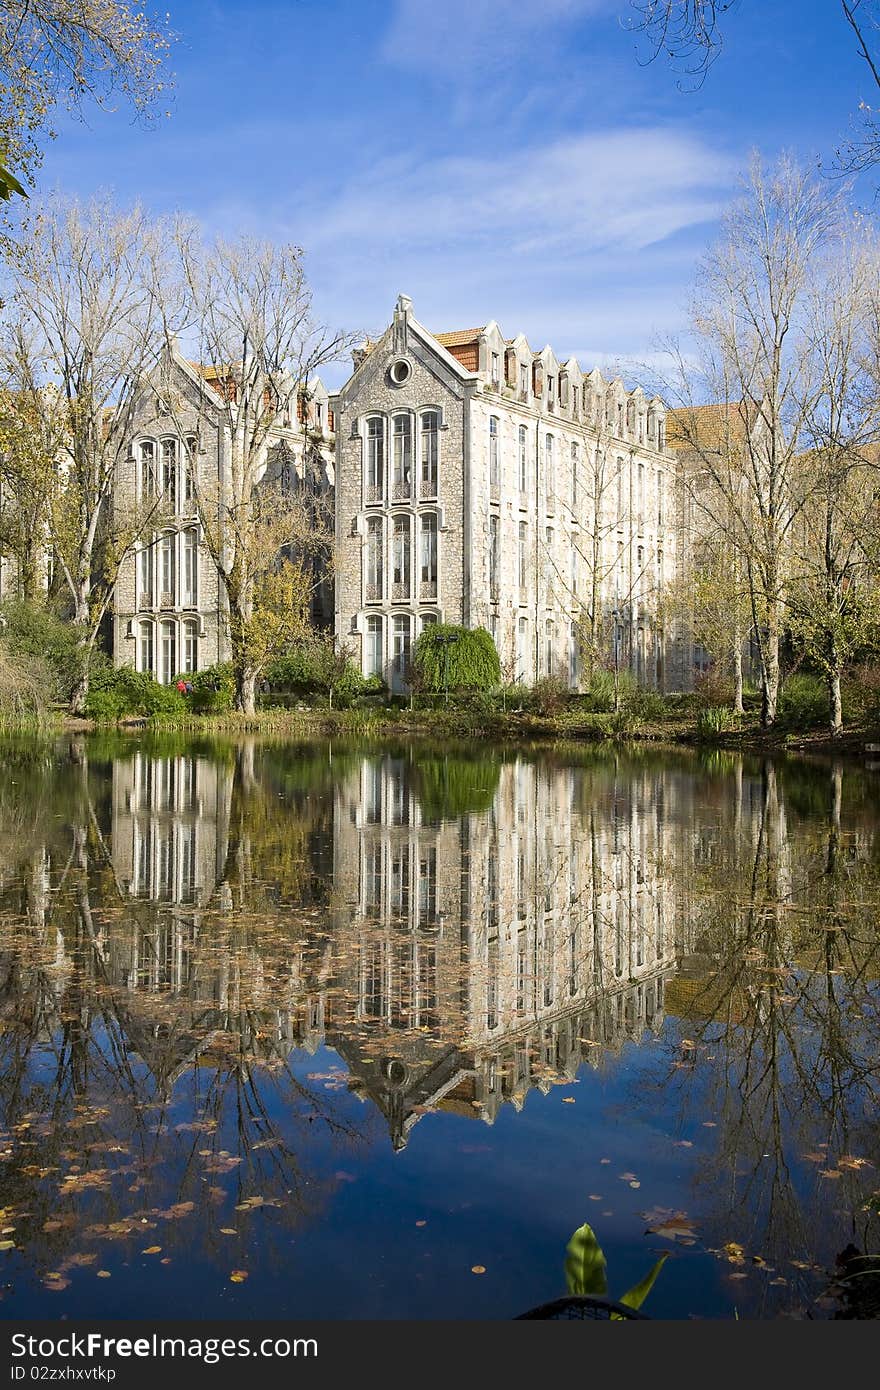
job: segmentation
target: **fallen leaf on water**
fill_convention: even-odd
[[[630,1172],[626,1172],[619,1175],[620,1179],[630,1182],[636,1180],[636,1174]]]
[[[827,1169],[819,1171],[819,1176],[826,1179],[839,1179],[842,1175],[839,1170],[831,1169]]]
[[[248,1277],[248,1271],[237,1269],[231,1272],[230,1277],[231,1282],[238,1283],[244,1282]]]
[[[227,1235],[237,1235],[238,1233],[235,1228],[220,1228],[220,1233]]]
[[[12,1240],[0,1240],[0,1251],[6,1251],[15,1248],[15,1242]]]
[[[471,1272],[478,1275],[486,1273],[486,1267],[480,1265],[476,1265],[471,1268]]]
[[[152,1255],[160,1252],[162,1247],[157,1245],[153,1245],[144,1249],[142,1252],[144,1254]]]
[[[689,1148],[693,1146],[692,1141],[684,1140],[676,1141],[675,1140],[676,1146]]]
[[[608,1158],[601,1158],[599,1163],[605,1165],[610,1164],[611,1160]]]
[[[724,1252],[731,1263],[741,1263],[744,1257],[744,1248],[739,1243],[731,1241],[725,1244],[723,1248]]]
[[[97,1271],[97,1277],[102,1278],[108,1278],[112,1277],[111,1272],[107,1270],[102,1269]]]
[[[703,1122],[703,1127],[717,1127],[716,1122],[710,1121]]]
[[[636,1180],[632,1180],[629,1184],[630,1187],[636,1189],[640,1188],[640,1181]]]
[[[843,1168],[857,1170],[865,1166],[874,1166],[865,1158],[848,1155],[843,1155],[838,1160],[838,1167]]]
[[[415,1223],[416,1227],[423,1227],[427,1224],[426,1220],[417,1220]]]
[[[575,1103],[575,1097],[566,1097],[562,1098],[563,1103]]]
[[[594,1194],[590,1194],[589,1200],[598,1201],[602,1200],[601,1195]]]

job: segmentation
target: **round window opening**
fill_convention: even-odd
[[[410,363],[404,359],[398,359],[392,363],[390,370],[390,375],[392,382],[396,385],[402,385],[410,378],[412,369]]]

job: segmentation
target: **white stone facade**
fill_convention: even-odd
[[[587,629],[601,640],[600,659],[629,668],[646,685],[673,690],[683,682],[674,640],[658,624],[658,596],[677,564],[678,504],[676,456],[666,448],[664,403],[592,372],[586,376],[573,358],[561,364],[549,347],[534,354],[523,336],[507,340],[495,323],[464,332],[434,335],[417,322],[409,298],[400,295],[391,324],[380,339],[357,353],[353,374],[333,399],[336,419],[336,631],[339,642],[353,645],[364,674],[380,674],[394,691],[404,691],[411,645],[428,622],[441,621],[488,629],[497,643],[505,679],[531,683],[550,675],[580,685]]]

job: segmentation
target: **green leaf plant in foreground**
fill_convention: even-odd
[[[565,1269],[568,1293],[577,1296],[606,1297],[608,1289],[605,1256],[590,1224],[585,1223],[573,1233],[566,1250]],[[635,1310],[640,1309],[651,1290],[668,1255],[664,1253],[643,1278],[619,1298],[618,1302]]]

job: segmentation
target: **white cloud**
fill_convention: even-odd
[[[484,71],[504,66],[527,41],[538,35],[543,40],[556,41],[564,24],[608,7],[610,0],[542,0],[536,4],[520,0],[399,0],[380,50],[386,61],[417,71],[427,79],[478,69]]]

